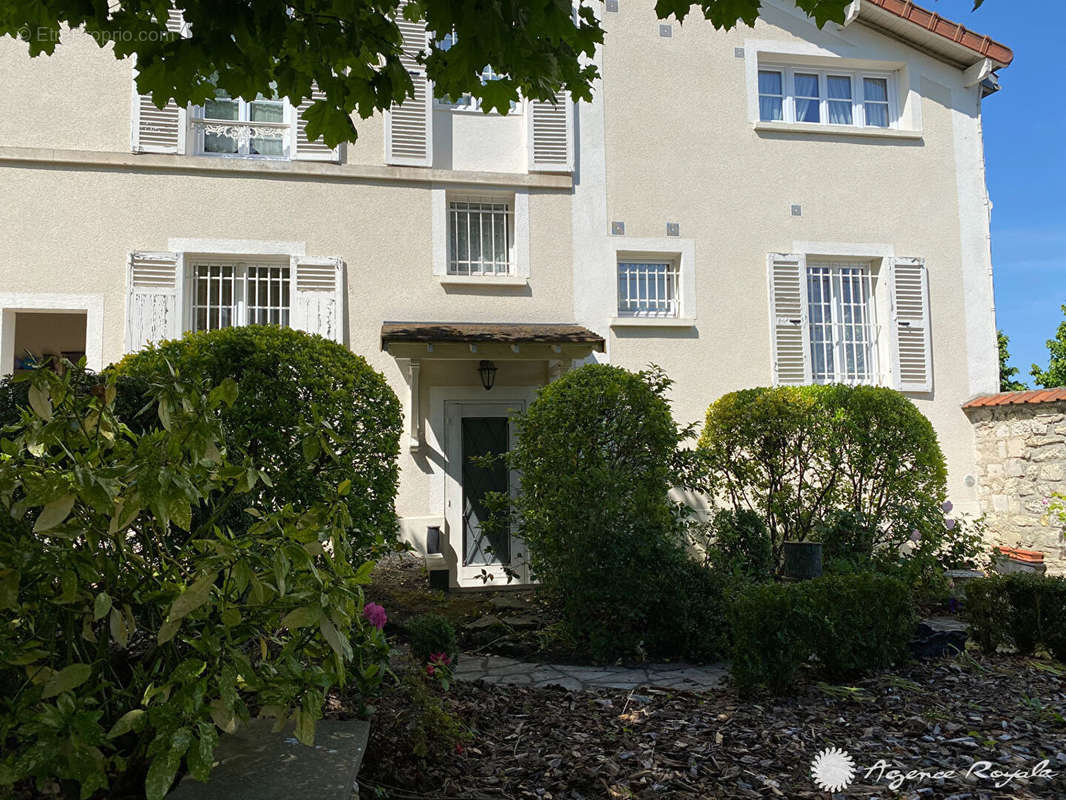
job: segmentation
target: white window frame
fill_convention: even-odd
[[[205,106],[192,106],[189,121],[190,130],[186,138],[193,143],[193,154],[199,156],[276,161],[286,161],[293,160],[297,112],[287,98],[281,98],[276,101],[248,101],[241,98],[228,98],[238,103],[238,118],[234,120],[215,119],[206,117]],[[283,134],[279,139],[282,143],[283,153],[278,155],[248,153],[248,142],[238,140],[238,153],[209,152],[205,150],[205,128],[210,125],[224,125],[239,128],[272,128],[281,130]],[[281,102],[283,111],[283,122],[253,122],[249,120],[251,104],[255,102]]]
[[[197,293],[198,269],[204,267],[230,267],[234,268],[233,281],[232,323],[228,327],[237,327],[251,324],[248,297],[249,282],[248,277],[248,268],[279,268],[288,270],[288,321],[280,326],[293,328],[293,315],[294,297],[296,289],[295,274],[290,260],[250,257],[246,258],[220,257],[189,254],[184,255],[184,273],[185,315],[183,331],[213,330],[213,328],[197,328]]]
[[[873,262],[843,258],[809,257],[805,260],[803,277],[806,287],[804,294],[806,326],[805,345],[809,353],[811,382],[815,384],[844,383],[850,385],[879,385],[882,381],[880,366],[877,288],[882,276]],[[865,354],[866,376],[850,378],[847,374],[846,344],[840,334],[845,324],[840,315],[842,300],[839,296],[844,269],[861,271],[860,280],[863,294],[864,332],[863,350]],[[828,342],[832,365],[829,375],[815,378],[814,337],[815,324],[812,318],[811,276],[814,270],[828,270],[830,289],[828,304],[830,317],[827,323],[830,334]]]
[[[765,125],[784,124],[816,127],[853,128],[871,131],[898,130],[900,126],[899,77],[897,73],[883,71],[794,64],[768,60],[757,63],[755,94],[755,111],[757,124]],[[759,72],[777,72],[781,74],[783,87],[782,120],[762,120],[760,112],[758,78]],[[797,73],[804,75],[817,75],[819,88],[819,120],[815,122],[798,121],[796,117],[796,106],[795,77]],[[851,81],[852,123],[830,123],[829,118],[828,77],[848,77]],[[865,82],[866,78],[886,81],[888,100],[888,127],[868,125],[866,120],[865,101]]]
[[[434,108],[461,113],[467,113],[474,112],[483,113],[481,100],[467,93],[454,100],[434,96],[433,103]],[[495,71],[491,65],[485,65],[479,76],[482,85],[502,77]],[[438,41],[438,48],[446,52],[455,43],[455,32],[450,32]],[[520,99],[510,101],[509,116],[522,114],[525,105]],[[499,111],[494,109],[487,113],[493,115],[500,115]]]
[[[7,293],[0,293],[0,375],[6,376],[14,373],[15,353],[14,346],[15,338],[16,316],[19,312],[41,313],[46,312],[66,313],[83,311],[86,315],[86,364],[89,369],[96,371],[103,369],[104,335],[103,329],[104,295],[100,294]]]
[[[447,276],[452,277],[515,277],[514,196],[466,194],[453,193],[448,195],[447,242]],[[498,217],[503,216],[506,255],[505,270],[485,272],[486,264],[500,264],[496,260],[486,261],[483,256],[479,261],[478,271],[474,271],[474,263],[471,259],[459,260],[456,240],[460,214],[465,216],[468,234],[468,245],[467,253],[469,257],[472,227],[471,220],[475,214],[480,217],[478,231],[482,244],[485,217],[492,221],[492,233],[490,238],[495,246],[495,222]],[[462,208],[462,206],[491,206],[487,208]],[[466,272],[462,271],[459,264],[466,264]]]
[[[609,238],[613,262],[610,274],[611,288],[605,288],[604,293],[612,298],[610,328],[634,327],[657,328],[690,328],[696,325],[695,302],[695,240],[670,237],[652,238],[613,236]],[[676,263],[678,278],[677,284],[676,313],[672,316],[654,315],[620,315],[619,310],[618,281],[618,267],[619,263]]]
[[[530,240],[529,189],[497,190],[480,187],[456,188],[436,185],[431,188],[432,221],[431,236],[433,275],[443,287],[464,285],[504,287],[522,287],[528,284],[530,276]],[[509,262],[510,268],[507,274],[455,274],[450,272],[450,201],[477,198],[489,202],[505,202],[509,204],[512,228]]]

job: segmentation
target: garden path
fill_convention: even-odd
[[[562,665],[522,661],[504,657],[463,654],[455,665],[454,678],[464,681],[480,681],[492,685],[518,685],[537,688],[557,686],[570,690],[591,690],[607,688],[632,689],[643,687],[691,691],[702,691],[723,686],[729,668],[724,664],[697,666],[682,664],[651,664],[638,667]]]

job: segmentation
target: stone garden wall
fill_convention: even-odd
[[[1066,574],[1066,547],[1061,528],[1042,521],[1046,511],[1045,502],[1055,490],[1066,494],[1066,399],[1053,402],[969,407],[965,409],[974,426],[977,461],[978,498],[989,525],[990,544],[1015,546],[1044,551],[1049,573]]]

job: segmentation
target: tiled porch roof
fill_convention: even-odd
[[[963,408],[972,408],[1009,405],[1036,404],[1060,401],[1066,401],[1066,387],[1024,391],[1006,392],[976,397],[964,404]]]
[[[585,344],[600,352],[604,351],[604,338],[582,326],[570,323],[548,324],[509,323],[416,322],[385,322],[381,329],[381,341],[383,350],[392,342],[434,343],[438,342],[461,343],[534,344]]]
[[[947,19],[934,12],[917,5],[910,0],[861,0],[859,7],[859,18],[885,27],[902,37],[920,39],[922,33],[927,32],[936,35],[932,42],[939,42],[935,47],[946,55],[953,52],[962,56],[968,51],[975,58],[988,58],[998,66],[1008,66],[1015,56],[1009,47],[986,36],[970,30],[960,24]],[[879,9],[892,16],[879,19],[875,9]],[[865,5],[867,14],[862,12]],[[902,22],[893,22],[893,18]]]

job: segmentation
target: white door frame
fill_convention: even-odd
[[[500,586],[515,585],[514,578],[508,585],[508,577],[502,566],[484,565],[463,566],[462,560],[464,531],[462,522],[463,504],[461,447],[462,443],[461,419],[465,417],[510,416],[525,409],[536,393],[534,387],[500,387],[489,392],[479,387],[466,389],[449,389],[446,397],[442,397],[443,436],[442,451],[445,456],[444,483],[444,509],[448,542],[456,557],[456,581],[461,586]],[[511,568],[519,574],[518,583],[529,583],[528,567],[524,541],[512,536],[511,549]],[[512,471],[510,477],[510,488],[513,496],[517,489],[517,474]],[[483,581],[483,572],[493,576],[491,581]],[[512,444],[514,433],[513,426],[508,426]]]
[[[59,313],[82,312],[86,313],[86,335],[85,348],[87,367],[95,372],[103,369],[103,318],[104,296],[100,294],[7,293],[0,293],[0,376],[13,374],[15,357],[14,346],[16,316],[17,312],[55,312]]]

